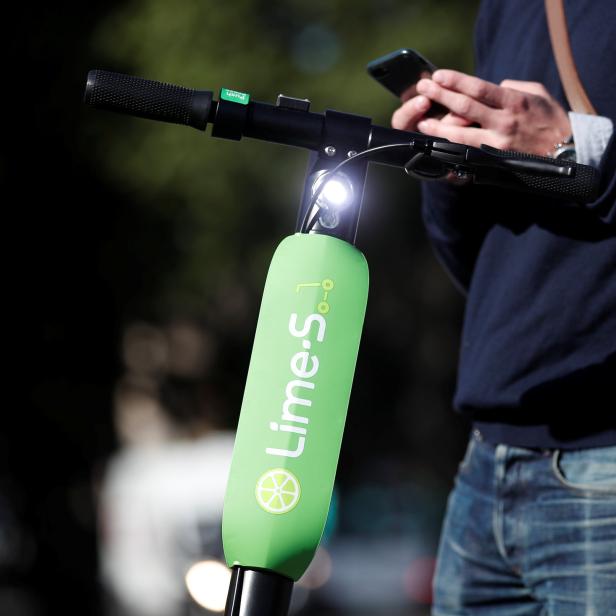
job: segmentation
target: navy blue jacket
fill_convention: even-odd
[[[613,137],[601,162],[602,191],[598,201],[583,207],[480,186],[458,188],[442,183],[425,184],[423,212],[428,233],[438,258],[467,297],[454,407],[471,415],[488,440],[522,446],[575,448],[616,444],[616,141]],[[476,74],[495,83],[507,78],[540,82],[568,109],[552,54],[542,0],[484,0],[476,24]],[[567,0],[565,4],[576,65],[587,92],[599,114],[611,118],[616,126],[616,39],[612,31],[616,23],[615,0]]]

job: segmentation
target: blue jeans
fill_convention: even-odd
[[[433,616],[531,616],[601,616],[616,615],[616,447],[576,450],[533,450],[486,443],[475,433],[471,439],[456,478],[455,488],[450,495],[440,543],[434,586]]]

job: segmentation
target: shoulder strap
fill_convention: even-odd
[[[545,7],[549,33],[553,51],[561,82],[571,109],[576,112],[596,115],[597,113],[587,95],[581,82],[576,68],[571,49],[563,3],[563,0],[545,0]]]

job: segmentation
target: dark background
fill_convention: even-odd
[[[162,326],[176,318],[191,319],[216,341],[217,359],[199,381],[215,393],[221,424],[232,429],[236,421],[265,271],[277,242],[293,229],[306,155],[268,144],[220,142],[186,128],[112,116],[83,107],[81,100],[87,70],[99,67],[216,91],[221,85],[248,91],[258,100],[274,101],[279,91],[311,99],[315,112],[330,107],[371,116],[376,123],[387,124],[397,102],[368,78],[363,67],[372,58],[402,46],[416,47],[438,65],[471,70],[471,29],[476,3],[415,1],[283,3],[245,2],[214,8],[210,3],[141,1],[22,7],[7,24],[9,65],[1,174],[7,219],[9,332],[10,397],[5,401],[0,439],[0,614],[34,616],[74,612],[102,614],[97,558],[96,492],[106,460],[118,445],[112,422],[113,391],[124,372],[119,345],[126,327],[137,321]],[[393,168],[371,168],[357,246],[366,254],[371,270],[371,294],[338,474],[341,499],[340,533],[395,536],[407,509],[420,509],[419,528],[435,544],[444,501],[464,445],[467,425],[450,411],[462,302],[434,259],[421,227],[418,185]],[[370,487],[384,482],[391,498],[386,512],[371,508]],[[405,502],[409,487],[428,496],[418,504]]]

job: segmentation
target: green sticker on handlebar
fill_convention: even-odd
[[[250,98],[250,94],[224,88],[222,88],[220,94],[220,99],[245,105],[249,103]]]

